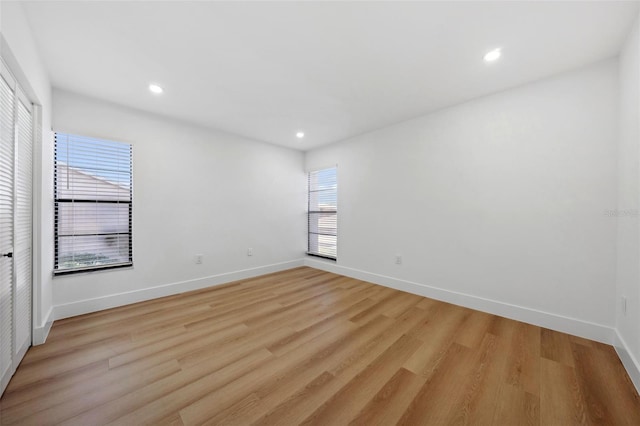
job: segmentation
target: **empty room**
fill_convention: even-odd
[[[640,1],[5,1],[0,12],[0,425],[349,425],[640,425]]]

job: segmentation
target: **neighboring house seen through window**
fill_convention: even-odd
[[[56,132],[55,139],[54,194],[55,200],[55,260],[54,273],[59,274],[132,265],[132,148],[130,144],[96,139]]]
[[[309,173],[308,178],[308,254],[327,258],[337,260],[337,169],[334,167],[315,171]]]

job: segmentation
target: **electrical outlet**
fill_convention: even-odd
[[[400,265],[402,264],[402,255],[398,254],[396,254],[395,257],[395,264]]]
[[[195,257],[195,264],[202,264],[203,262],[203,254],[196,254]]]
[[[252,248],[248,248],[247,251],[247,256],[252,256],[253,254],[253,250]]]
[[[627,300],[626,296],[622,296],[621,299],[621,311],[623,316],[626,316],[627,312]]]

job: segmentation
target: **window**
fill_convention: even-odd
[[[55,202],[55,261],[54,272],[58,274],[127,266],[132,265],[132,148],[130,144],[96,139],[60,133],[55,134],[54,192]]]
[[[336,167],[314,171],[309,173],[308,178],[308,254],[336,260],[337,254],[337,169]]]

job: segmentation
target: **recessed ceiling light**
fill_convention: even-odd
[[[160,86],[156,84],[150,84],[149,87],[149,89],[152,93],[159,94],[163,93],[163,88]]]
[[[304,133],[302,132],[297,132],[296,135],[296,137],[300,139],[304,137]]]
[[[501,48],[497,48],[492,50],[485,54],[484,59],[485,62],[493,62],[500,58],[501,54]]]

